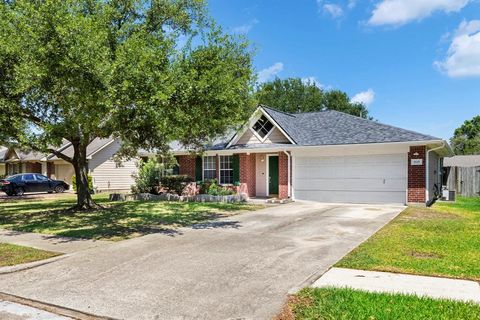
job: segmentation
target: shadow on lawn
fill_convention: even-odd
[[[106,201],[99,201],[106,208],[93,211],[77,211],[73,212],[68,209],[72,204],[71,200],[58,200],[54,202],[21,202],[11,203],[3,208],[0,217],[0,226],[9,229],[24,232],[50,233],[56,236],[79,238],[117,240],[155,233],[162,233],[169,236],[173,236],[181,234],[177,229],[181,227],[191,226],[195,229],[230,228],[239,228],[238,221],[216,221],[214,220],[228,216],[227,212],[238,211],[238,206],[223,204],[217,204],[162,202],[144,202],[136,201],[117,203],[108,205]]]

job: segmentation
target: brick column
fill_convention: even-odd
[[[240,179],[239,193],[244,193],[251,197],[256,196],[256,159],[255,154],[249,154],[243,153],[245,154],[239,154]]]
[[[182,175],[186,175],[191,176],[194,180],[195,178],[195,172],[196,158],[195,156],[187,155],[180,155],[182,156],[178,156],[179,172]]]
[[[425,183],[426,175],[426,146],[411,146],[408,155],[408,196],[407,203],[425,203],[425,193],[426,187]],[[417,159],[422,161],[422,165],[412,165],[412,160]]]
[[[279,196],[278,194],[279,199],[284,199],[288,198],[288,156],[283,152],[279,152]]]

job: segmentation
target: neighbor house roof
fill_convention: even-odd
[[[444,167],[473,167],[480,166],[480,155],[457,155],[459,156],[448,157],[444,158],[444,164],[443,162]]]
[[[260,106],[289,136],[297,145],[304,146],[356,144],[401,142],[437,140],[443,139],[428,135],[392,126],[354,116],[337,111],[329,110],[305,113],[289,113],[281,112],[266,106]]]
[[[114,139],[112,138],[95,138],[87,147],[87,157],[92,157],[95,153],[114,141]],[[73,146],[69,144],[60,151],[65,155],[69,157],[73,157],[74,153]],[[59,158],[54,155],[51,155],[47,158],[50,160],[59,160]]]

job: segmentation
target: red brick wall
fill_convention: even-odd
[[[240,170],[240,184],[238,192],[247,194],[250,198],[256,195],[256,159],[255,154],[239,154]]]
[[[41,173],[42,168],[40,163],[26,163],[26,172],[29,173],[37,173],[41,174],[42,172]]]
[[[47,165],[47,175],[49,178],[53,178],[52,177],[55,173],[55,166],[53,162],[48,162]]]
[[[288,156],[283,152],[279,152],[279,196],[278,194],[279,199],[284,199],[288,198]]]
[[[425,168],[426,164],[425,156],[426,152],[426,146],[411,146],[408,155],[408,203],[425,203],[425,186],[426,172]],[[423,159],[422,165],[411,165],[411,159]],[[416,152],[419,155],[415,155]]]
[[[179,173],[182,175],[186,175],[190,176],[195,179],[195,172],[196,158],[195,156],[187,155],[180,155],[182,156],[178,156],[177,160],[179,165]]]

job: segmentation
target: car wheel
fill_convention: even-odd
[[[18,196],[23,196],[25,191],[24,190],[22,187],[19,187],[15,189],[15,194]]]
[[[13,193],[10,192],[6,192],[6,195],[9,196],[13,196]]]
[[[60,186],[56,186],[54,190],[55,190],[56,193],[62,193],[66,190],[65,189],[63,186],[59,185]]]

